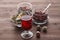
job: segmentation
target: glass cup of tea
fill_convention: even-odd
[[[32,17],[29,15],[25,15],[21,17],[21,21],[22,29],[25,30],[21,33],[21,37],[25,39],[28,39],[32,37],[33,35],[34,34],[30,31],[29,31],[32,27]]]

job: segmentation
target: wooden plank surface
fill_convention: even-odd
[[[17,4],[24,1],[31,2],[33,4],[33,8],[38,8],[43,9],[47,6],[50,1],[48,0],[0,0],[0,40],[24,40],[20,37],[20,33],[23,31],[17,29],[17,28],[12,26],[13,24],[9,21],[11,20],[10,17],[11,16],[17,13]],[[52,1],[52,5],[48,10],[48,14],[50,18],[49,19],[48,31],[47,34],[43,34],[45,33],[41,32],[41,38],[39,39],[36,38],[36,26],[33,26],[31,30],[34,34],[33,38],[30,39],[33,40],[60,40],[60,0],[50,0]]]

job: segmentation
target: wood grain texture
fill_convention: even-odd
[[[48,0],[0,0],[0,40],[23,40],[20,35],[22,31],[23,30],[19,30],[15,27],[13,25],[10,21],[11,21],[10,16],[11,16],[17,13],[17,4],[24,1],[31,2],[33,4],[33,8],[39,8],[43,10],[45,7],[46,9],[46,7],[50,1]],[[49,19],[48,30],[47,34],[43,34],[45,33],[41,32],[41,38],[39,39],[36,38],[36,26],[32,26],[32,29],[31,30],[34,34],[33,38],[29,39],[32,40],[60,40],[60,0],[50,0],[52,1],[52,5],[51,6],[48,10],[48,14],[50,18]]]

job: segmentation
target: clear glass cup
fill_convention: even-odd
[[[30,31],[29,31],[32,27],[32,19],[30,15],[24,15],[23,17],[22,15],[21,21],[22,29],[25,30],[21,33],[21,37],[25,39],[28,39],[32,37],[33,35],[34,34]]]

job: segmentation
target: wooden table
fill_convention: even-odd
[[[22,30],[19,30],[15,27],[13,25],[10,21],[11,21],[10,16],[11,16],[17,13],[16,5],[20,2],[22,2],[22,0],[16,1],[18,0],[11,1],[13,0],[9,1],[11,0],[0,0],[0,40],[23,40],[20,36],[20,32],[21,34]],[[50,18],[49,19],[48,30],[47,34],[44,34],[41,30],[41,37],[42,38],[38,39],[36,37],[36,26],[32,26],[32,29],[31,30],[34,34],[33,38],[29,39],[32,40],[41,40],[39,39],[43,40],[60,40],[60,0],[51,0],[53,1],[52,4],[52,5],[49,9],[48,14]],[[33,4],[33,8],[40,8],[44,7],[43,10],[45,7],[48,3],[47,1],[37,0],[38,1],[34,0],[33,1],[31,0],[27,1],[30,2]],[[26,1],[28,0],[23,0]]]

